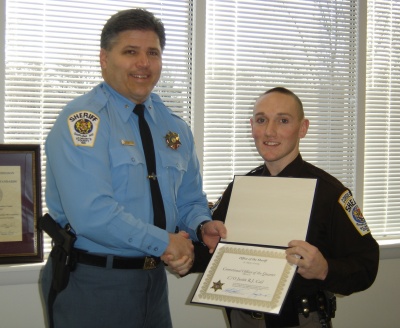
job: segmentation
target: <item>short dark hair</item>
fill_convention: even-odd
[[[154,16],[154,14],[144,9],[138,8],[135,9],[131,9],[120,11],[110,17],[102,29],[100,47],[106,50],[111,49],[115,40],[119,33],[128,30],[154,31],[159,38],[161,49],[164,50],[166,42],[165,29],[162,21]]]
[[[299,107],[300,117],[302,120],[304,117],[304,111],[302,102],[298,96],[295,93],[288,89],[283,87],[275,87],[273,88],[268,90],[262,95],[264,95],[275,92],[287,95],[292,97],[297,103]]]

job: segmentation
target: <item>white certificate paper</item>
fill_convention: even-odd
[[[276,177],[244,176],[235,176],[233,187],[225,223],[228,233],[227,237],[224,241],[229,242],[287,247],[288,242],[295,239],[304,240],[306,236],[316,187],[316,179]]]
[[[217,247],[211,261],[206,270],[194,296],[191,302],[231,307],[278,314],[295,272],[296,267],[287,263],[284,249],[277,249],[252,246],[219,243]]]
[[[278,314],[282,306],[296,271],[296,266],[289,264],[286,259],[285,250],[289,241],[294,239],[305,240],[316,186],[316,179],[241,176],[236,176],[234,182],[225,224],[228,232],[227,237],[219,243],[192,299],[192,303],[201,303]]]

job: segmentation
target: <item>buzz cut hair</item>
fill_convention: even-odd
[[[275,87],[264,92],[261,96],[272,93],[279,93],[287,95],[292,97],[296,102],[297,103],[300,116],[300,120],[304,118],[304,111],[302,102],[298,96],[295,93],[288,89],[284,87],[278,86],[280,87]]]

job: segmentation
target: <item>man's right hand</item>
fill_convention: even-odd
[[[189,238],[189,234],[183,231],[178,232],[180,233],[173,234],[169,234],[170,242],[166,250],[161,258],[172,270],[182,276],[188,272],[193,265],[194,257],[194,248],[192,242]]]

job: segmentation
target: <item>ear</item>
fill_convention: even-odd
[[[309,120],[305,118],[304,118],[301,123],[301,124],[299,132],[299,137],[300,139],[305,137],[308,131],[309,125]]]
[[[253,118],[253,117],[250,118],[251,132],[251,133],[254,139],[253,131],[254,131],[253,127],[254,123]]]
[[[105,69],[107,66],[107,61],[108,53],[105,49],[101,48],[100,53],[100,64],[102,69]]]

